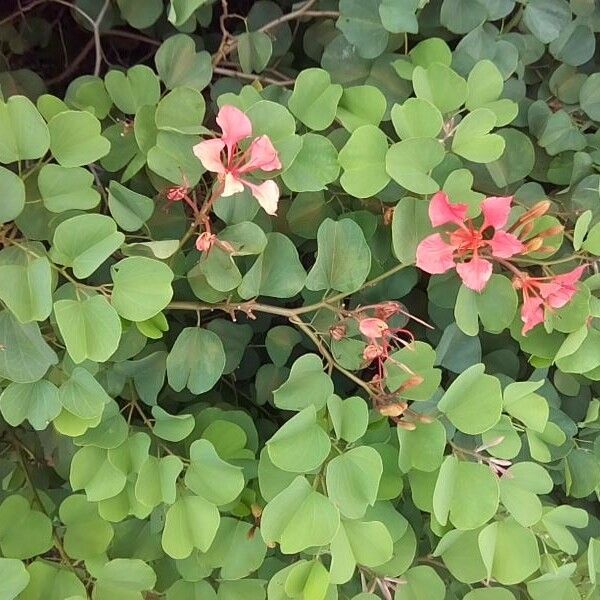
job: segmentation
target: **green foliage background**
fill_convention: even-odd
[[[597,45],[600,7],[592,0],[309,0],[303,3],[231,0],[31,0],[0,17],[0,242],[0,600],[126,600],[164,598],[168,600],[376,600],[568,600],[600,598],[600,525],[597,502],[600,483],[600,342],[597,259],[600,254],[600,77]],[[426,201],[440,188],[477,218],[484,195],[515,195],[513,219],[547,197],[553,206],[530,235],[561,223],[565,232],[550,236],[520,267],[561,273],[583,262],[590,266],[574,300],[523,337],[516,292],[503,270],[496,273],[481,296],[462,286],[454,273],[430,277],[414,268],[416,245],[431,232]],[[167,190],[187,186],[201,207],[214,183],[190,149],[212,131],[219,106],[240,107],[252,121],[253,134],[271,137],[283,166],[275,175],[282,192],[277,218],[268,217],[247,192],[215,201],[211,218],[214,231],[235,250],[199,253],[192,244],[197,229],[183,203],[168,202]],[[396,315],[395,326],[409,328],[417,341],[385,364],[389,398],[411,404],[399,425],[382,415],[363,355],[366,344],[353,324],[341,340],[330,334],[345,309],[396,300],[434,329]],[[423,380],[397,397],[408,375],[397,364],[408,365]]]

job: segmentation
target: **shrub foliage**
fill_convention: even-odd
[[[600,308],[597,258],[600,254],[600,82],[596,46],[600,9],[593,0],[259,0],[28,0],[1,19],[0,184],[0,599],[198,600],[571,600],[600,598],[600,522],[596,511],[600,481]]]

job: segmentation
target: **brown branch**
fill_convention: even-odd
[[[71,76],[85,59],[91,50],[95,46],[95,42],[94,38],[90,38],[86,44],[75,58],[71,61],[63,72],[56,76],[46,81],[47,86],[51,86],[64,80]]]
[[[289,86],[294,85],[296,79],[289,78],[280,80],[258,74],[249,74],[233,69],[218,67],[214,67],[213,70],[214,73],[232,77],[254,81],[260,81],[270,85],[285,86]]]

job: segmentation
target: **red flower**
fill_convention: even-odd
[[[567,273],[551,277],[531,277],[524,273],[520,276],[514,279],[513,284],[516,288],[521,290],[523,297],[523,304],[521,310],[521,318],[524,324],[522,330],[523,335],[544,321],[546,309],[550,311],[565,306],[573,297],[577,291],[576,284],[580,279],[586,267],[581,266]]]
[[[416,263],[417,267],[431,274],[440,274],[455,268],[466,287],[481,293],[492,274],[492,263],[487,259],[495,257],[503,259],[509,258],[525,250],[525,245],[514,235],[502,230],[507,222],[511,207],[512,197],[488,197],[482,203],[483,224],[477,228],[467,216],[468,204],[451,204],[445,192],[439,192],[432,197],[429,207],[429,215],[432,226],[437,227],[451,223],[458,226],[454,231],[432,234],[419,243],[416,254]]]
[[[279,189],[276,183],[270,179],[258,185],[249,181],[244,177],[255,171],[272,171],[282,168],[277,152],[268,136],[264,135],[253,140],[246,151],[240,151],[238,144],[252,135],[252,125],[248,117],[241,111],[233,106],[226,105],[221,108],[216,120],[222,131],[222,137],[202,141],[193,148],[194,153],[206,169],[217,174],[222,187],[221,196],[226,197],[242,191],[245,187],[249,188],[252,194],[267,213],[272,215],[276,213],[279,196]]]

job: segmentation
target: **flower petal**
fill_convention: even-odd
[[[456,269],[466,287],[477,292],[481,292],[485,287],[492,274],[492,263],[484,259],[477,257],[475,257],[467,262],[459,263],[456,265]]]
[[[525,247],[523,244],[515,235],[500,230],[495,232],[493,237],[487,242],[492,251],[492,255],[499,258],[509,258],[524,251]]]
[[[522,334],[525,335],[529,331],[544,321],[544,317],[543,300],[537,296],[525,297],[521,310],[521,318],[524,324],[522,330]]]
[[[267,214],[272,215],[276,214],[280,192],[276,183],[272,180],[268,180],[259,185],[254,184],[244,180],[243,183],[250,189],[252,194],[256,199]]]
[[[467,216],[468,204],[451,204],[446,193],[442,192],[437,192],[431,199],[429,206],[429,215],[431,223],[435,228],[450,222],[462,226]]]
[[[222,197],[227,197],[243,191],[244,187],[242,181],[238,179],[232,174],[228,172],[225,176],[224,181],[224,186],[223,190],[221,194]]]
[[[576,283],[581,277],[586,267],[581,265],[572,271],[555,277],[547,283],[540,283],[539,286],[540,293],[550,307],[558,309],[566,305],[573,297],[577,292]]]
[[[238,142],[252,135],[252,125],[250,119],[239,109],[231,105],[225,105],[219,111],[216,120],[222,131],[222,140],[227,145],[229,157],[231,159],[232,149]]]
[[[420,242],[416,251],[416,266],[420,269],[431,274],[441,274],[455,267],[453,256],[454,252],[454,248],[443,240],[440,234],[432,234]]]
[[[253,141],[249,149],[250,153],[250,160],[239,168],[239,173],[247,173],[259,169],[265,171],[271,171],[281,169],[281,164],[278,157],[278,153],[268,136],[263,135]]]
[[[507,197],[488,197],[482,202],[481,207],[484,218],[482,229],[483,230],[490,226],[496,229],[500,229],[506,225],[511,208],[513,196]]]
[[[370,339],[374,339],[381,338],[383,335],[389,328],[386,322],[381,319],[372,317],[367,317],[359,321],[359,330],[364,336]]]
[[[205,169],[212,172],[221,173],[225,173],[225,166],[223,165],[221,153],[226,144],[220,139],[217,138],[213,139],[205,140],[193,146],[193,153],[201,162]]]

